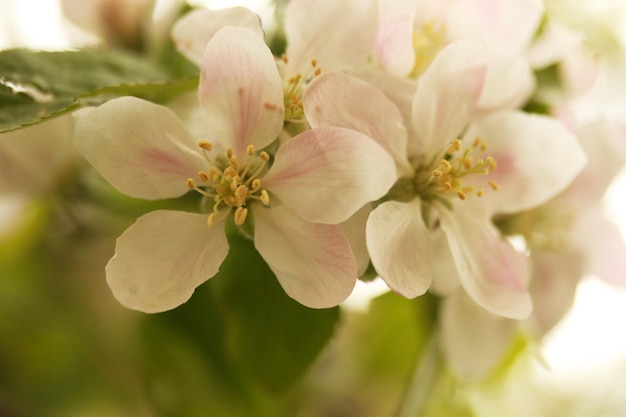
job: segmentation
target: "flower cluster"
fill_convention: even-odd
[[[196,10],[183,16],[173,27],[172,36],[177,49],[201,71],[196,103],[169,107],[130,97],[116,98],[79,116],[74,140],[82,155],[116,188],[132,197],[151,199],[179,197],[191,190],[201,195],[201,214],[161,210],[144,215],[118,239],[116,252],[106,268],[108,283],[121,304],[146,312],[165,311],[186,302],[197,286],[216,274],[229,249],[224,229],[228,223],[252,240],[288,295],[308,307],[325,308],[342,303],[369,266],[396,293],[412,299],[429,291],[442,298],[440,323],[443,347],[453,367],[466,374],[481,373],[504,351],[513,332],[524,322],[541,336],[555,323],[569,305],[576,283],[584,271],[597,265],[597,246],[586,244],[583,236],[592,229],[616,255],[624,247],[598,210],[601,196],[625,158],[611,132],[591,133],[549,115],[524,111],[537,87],[533,69],[560,60],[560,42],[534,41],[544,10],[539,2],[459,2],[429,8],[417,1],[343,2],[292,0],[286,8],[284,22],[286,50],[276,57],[267,46],[261,20],[248,9]],[[476,343],[466,343],[473,331],[481,335]],[[604,161],[609,154],[614,162],[608,169]],[[468,361],[468,354],[486,359]]]
[[[285,6],[283,22],[271,37],[257,14],[241,6],[217,10],[196,8],[176,19],[168,34],[178,54],[197,79],[197,91],[152,101],[139,93],[103,100],[74,113],[0,136],[1,188],[31,196],[43,194],[75,158],[66,141],[75,125],[74,144],[90,165],[116,189],[133,198],[152,200],[196,197],[194,211],[158,209],[140,217],[117,239],[115,253],[106,266],[106,280],[118,302],[129,308],[152,314],[173,309],[188,301],[197,287],[216,275],[228,254],[231,233],[249,238],[288,296],[308,307],[319,309],[340,305],[352,292],[358,279],[380,278],[397,295],[411,299],[430,293],[437,299],[437,336],[448,364],[456,373],[467,376],[484,375],[501,359],[517,334],[539,339],[555,325],[571,305],[579,279],[590,273],[622,286],[626,246],[602,210],[602,197],[626,160],[625,130],[615,121],[580,124],[566,99],[580,94],[590,83],[597,65],[578,37],[550,19],[540,0],[460,0],[453,2],[406,0],[292,0]],[[141,51],[148,37],[158,39],[160,29],[148,24],[155,2],[96,1],[105,12],[95,13],[70,0],[62,2],[70,19],[92,30],[110,44]],[[559,96],[543,86],[541,75],[556,70],[562,71]],[[35,169],[45,161],[50,170]]]

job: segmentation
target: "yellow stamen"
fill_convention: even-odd
[[[234,216],[234,220],[236,225],[240,225],[244,224],[245,221],[248,213],[248,209],[243,207],[238,207],[235,211]]]

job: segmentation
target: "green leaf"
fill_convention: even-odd
[[[198,88],[199,77],[196,75],[185,78],[162,82],[155,82],[142,84],[109,86],[101,87],[88,92],[78,97],[78,101],[82,104],[96,105],[108,100],[118,97],[125,96],[133,96],[156,102],[166,102],[180,94]]]
[[[33,86],[45,93],[50,93],[56,96],[77,96],[85,92],[104,86],[108,86],[163,81],[170,78],[168,73],[140,56],[117,50],[84,49],[76,51],[45,52],[22,49],[11,49],[0,52],[0,78],[5,82],[24,85]]]
[[[278,391],[287,387],[305,372],[325,346],[333,335],[339,315],[339,308],[315,310],[303,306],[286,295],[275,276],[249,240],[233,232],[229,238],[230,252],[223,264],[218,275],[211,280],[211,284],[221,286],[222,300],[227,313],[228,347],[234,361],[239,365],[242,372],[270,390]]]
[[[109,99],[125,95],[131,95],[157,102],[164,102],[181,93],[197,87],[198,75],[193,75],[180,79],[172,79],[172,75],[140,55],[117,50],[108,50],[86,49],[75,51],[41,52],[22,49],[0,51],[0,132],[6,132],[75,110],[83,105],[98,105]]]

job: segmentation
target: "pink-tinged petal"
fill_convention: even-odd
[[[460,39],[469,36],[484,36],[501,53],[505,53],[514,56],[523,52],[530,43],[537,30],[543,16],[544,7],[542,0],[458,0],[449,5],[446,27],[452,39]]]
[[[502,238],[486,216],[466,217],[459,213],[459,207],[453,212],[442,206],[439,211],[442,229],[446,234],[462,285],[470,297],[488,311],[501,316],[516,319],[528,318],[532,310],[532,301],[524,285],[529,276],[528,261],[526,256],[516,251],[507,241]]]
[[[287,76],[291,76],[297,73],[305,74],[311,71],[311,59],[317,60],[320,68],[324,71],[346,70],[363,63],[367,60],[372,50],[376,34],[377,21],[375,6],[373,1],[364,2],[360,0],[322,0],[318,1],[302,0],[291,0],[286,8],[284,21],[287,44],[286,54],[289,59]]]
[[[376,271],[392,290],[408,298],[412,298],[424,294],[431,284],[432,278],[432,260],[433,254],[430,233],[422,218],[421,205],[420,200],[416,198],[412,202],[406,203],[391,201],[381,204],[372,211],[367,222],[366,235],[366,240],[372,263]]]
[[[355,69],[351,74],[373,85],[384,93],[386,97],[396,105],[402,115],[403,123],[407,131],[409,138],[414,138],[416,135],[412,120],[412,111],[413,101],[417,87],[417,84],[410,80],[393,77],[379,70],[367,67]],[[416,140],[408,140],[407,145],[408,155],[415,155],[420,154],[423,150],[419,145]]]
[[[440,52],[419,81],[418,87],[413,102],[413,113],[412,120],[417,136],[418,147],[428,158],[433,156],[459,136],[466,127],[474,113],[484,85],[484,81],[487,71],[487,55],[486,46],[481,39],[473,38],[452,43]]]
[[[537,338],[541,338],[559,322],[571,307],[575,298],[577,286],[584,273],[583,266],[584,261],[580,253],[574,251],[548,252],[534,251],[532,255],[533,269],[533,275],[529,290],[532,296],[534,304],[533,312],[529,320],[529,327]]]
[[[133,97],[123,97],[111,100],[96,108],[85,112],[78,120],[75,133],[75,143],[77,148],[100,174],[121,192],[136,198],[153,199],[170,198],[180,196],[189,191],[186,179],[195,176],[197,172],[205,167],[206,162],[186,128],[172,111],[165,107]]]
[[[311,223],[304,220],[286,208],[271,207],[269,210],[256,205],[253,210],[255,225],[255,246],[275,274],[286,293],[301,304],[313,308],[329,308],[337,305],[347,298],[356,283],[356,263],[348,240],[338,226]]]
[[[206,112],[209,124],[215,137],[210,140],[232,148],[242,159],[246,154],[247,145],[252,144],[258,149],[264,148],[276,139],[282,129],[284,116],[283,88],[273,55],[265,43],[253,32],[248,29],[239,27],[225,27],[217,32],[207,44],[202,63],[199,89],[200,101]]]
[[[591,208],[580,214],[572,235],[572,242],[573,246],[585,255],[585,272],[596,276],[613,285],[620,287],[626,287],[626,243],[623,238],[619,226],[606,217],[598,200],[598,206]]]
[[[352,129],[363,133],[371,138],[393,157],[396,163],[399,176],[411,175],[413,171],[407,159],[407,135],[399,109],[378,89],[372,85],[357,78],[341,73],[336,72],[322,74],[311,82],[305,91],[303,97],[304,110],[308,121],[312,128],[323,127],[342,127]]]
[[[208,42],[219,29],[228,26],[244,27],[249,29],[264,41],[264,34],[259,16],[248,9],[243,7],[232,7],[218,10],[197,9],[185,15],[176,22],[172,29],[172,37],[177,50],[184,56],[192,62],[199,66],[201,65],[202,57]]]
[[[270,170],[263,180],[263,186],[269,190],[271,197],[277,197],[282,203],[307,220],[318,223],[337,224],[346,220],[364,205],[381,197],[390,189],[396,179],[396,172],[393,159],[377,144],[367,136],[351,129],[328,127],[307,130],[282,145],[275,154],[275,160]]]
[[[619,121],[615,124],[604,121],[580,127],[576,132],[580,144],[588,159],[588,163],[567,189],[553,200],[563,205],[571,205],[579,209],[597,205],[603,197],[607,190],[626,162],[626,131],[625,126],[619,126]]]
[[[488,66],[483,90],[477,104],[481,111],[489,111],[503,109],[513,109],[518,108],[527,101],[530,96],[534,91],[536,82],[531,68],[526,60],[520,57],[505,59],[491,59]]]
[[[504,357],[513,340],[518,323],[490,313],[479,306],[462,292],[458,292],[454,295],[444,298],[441,307],[441,340],[442,350],[447,363],[455,374],[466,377],[477,378],[486,376]]]
[[[412,71],[415,64],[415,52],[413,44],[413,38],[416,9],[416,0],[378,0],[379,18],[379,22],[378,31],[375,43],[374,54],[379,64],[390,74],[399,77],[405,77]]]
[[[155,211],[142,216],[118,238],[115,255],[106,266],[106,279],[114,295],[120,303],[129,308],[149,313],[161,312],[172,309],[186,302],[192,295],[196,287],[215,275],[228,252],[229,247],[223,228],[223,224],[215,224],[211,230],[207,228],[205,215],[172,211]]]
[[[369,265],[370,259],[366,244],[366,223],[370,213],[372,210],[372,204],[366,204],[347,220],[338,225],[346,236],[352,248],[357,264],[357,276],[362,276],[366,271]]]
[[[575,137],[560,122],[548,117],[515,111],[504,111],[491,114],[481,118],[474,123],[465,136],[470,142],[479,137],[489,146],[483,156],[492,156],[497,164],[496,169],[486,176],[472,176],[467,179],[477,186],[488,189],[487,181],[495,181],[499,186],[497,192],[487,191],[481,202],[490,207],[494,213],[516,212],[534,207],[544,202],[566,188],[582,170],[586,162],[586,158]]]

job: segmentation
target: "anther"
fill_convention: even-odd
[[[246,200],[246,198],[248,193],[248,189],[249,188],[244,185],[240,185],[235,191],[234,195],[235,199],[235,206],[241,206]]]
[[[482,197],[484,195],[484,191],[483,189],[479,189],[476,194],[477,197]]]
[[[236,156],[236,155],[233,154],[229,156],[229,161],[231,165],[235,170],[239,170],[241,166]]]
[[[245,221],[248,213],[248,209],[243,207],[238,207],[235,211],[234,216],[234,220],[236,225],[240,225],[244,224]]]
[[[260,179],[257,178],[252,181],[251,186],[252,191],[255,192],[259,190],[261,186],[261,182]]]
[[[234,153],[233,149],[229,147],[228,149],[227,147],[227,155],[228,159],[233,158],[231,157],[235,154]]]
[[[288,57],[284,54],[282,54],[281,57],[282,61],[286,64],[288,63]]]
[[[260,199],[262,203],[266,206],[269,206],[270,200],[268,192],[266,190],[262,190],[260,195]]]
[[[457,196],[462,200],[466,200],[467,197],[466,196],[464,192],[460,190],[457,191]]]
[[[199,141],[198,144],[199,147],[207,151],[211,151],[213,147],[213,146],[210,142],[206,141]]]
[[[316,67],[318,62],[316,59],[312,59],[311,64],[312,67]]]
[[[441,177],[443,174],[443,172],[439,170],[433,170],[432,173],[433,176],[436,177]]]
[[[260,156],[263,160],[268,161],[270,160],[270,157],[268,153],[264,151],[263,151],[259,154]]]
[[[251,144],[247,146],[246,150],[248,155],[251,156],[254,154],[254,145]]]
[[[196,187],[196,185],[193,179],[192,178],[188,178],[187,181],[187,186],[191,189],[195,189]]]
[[[493,181],[489,181],[488,183],[493,190],[496,191],[500,188],[499,187],[498,185],[495,181],[491,180]]]
[[[209,175],[205,172],[203,171],[199,171],[201,172],[198,172],[198,176],[200,180],[204,182],[208,182],[210,178],[209,179]]]

